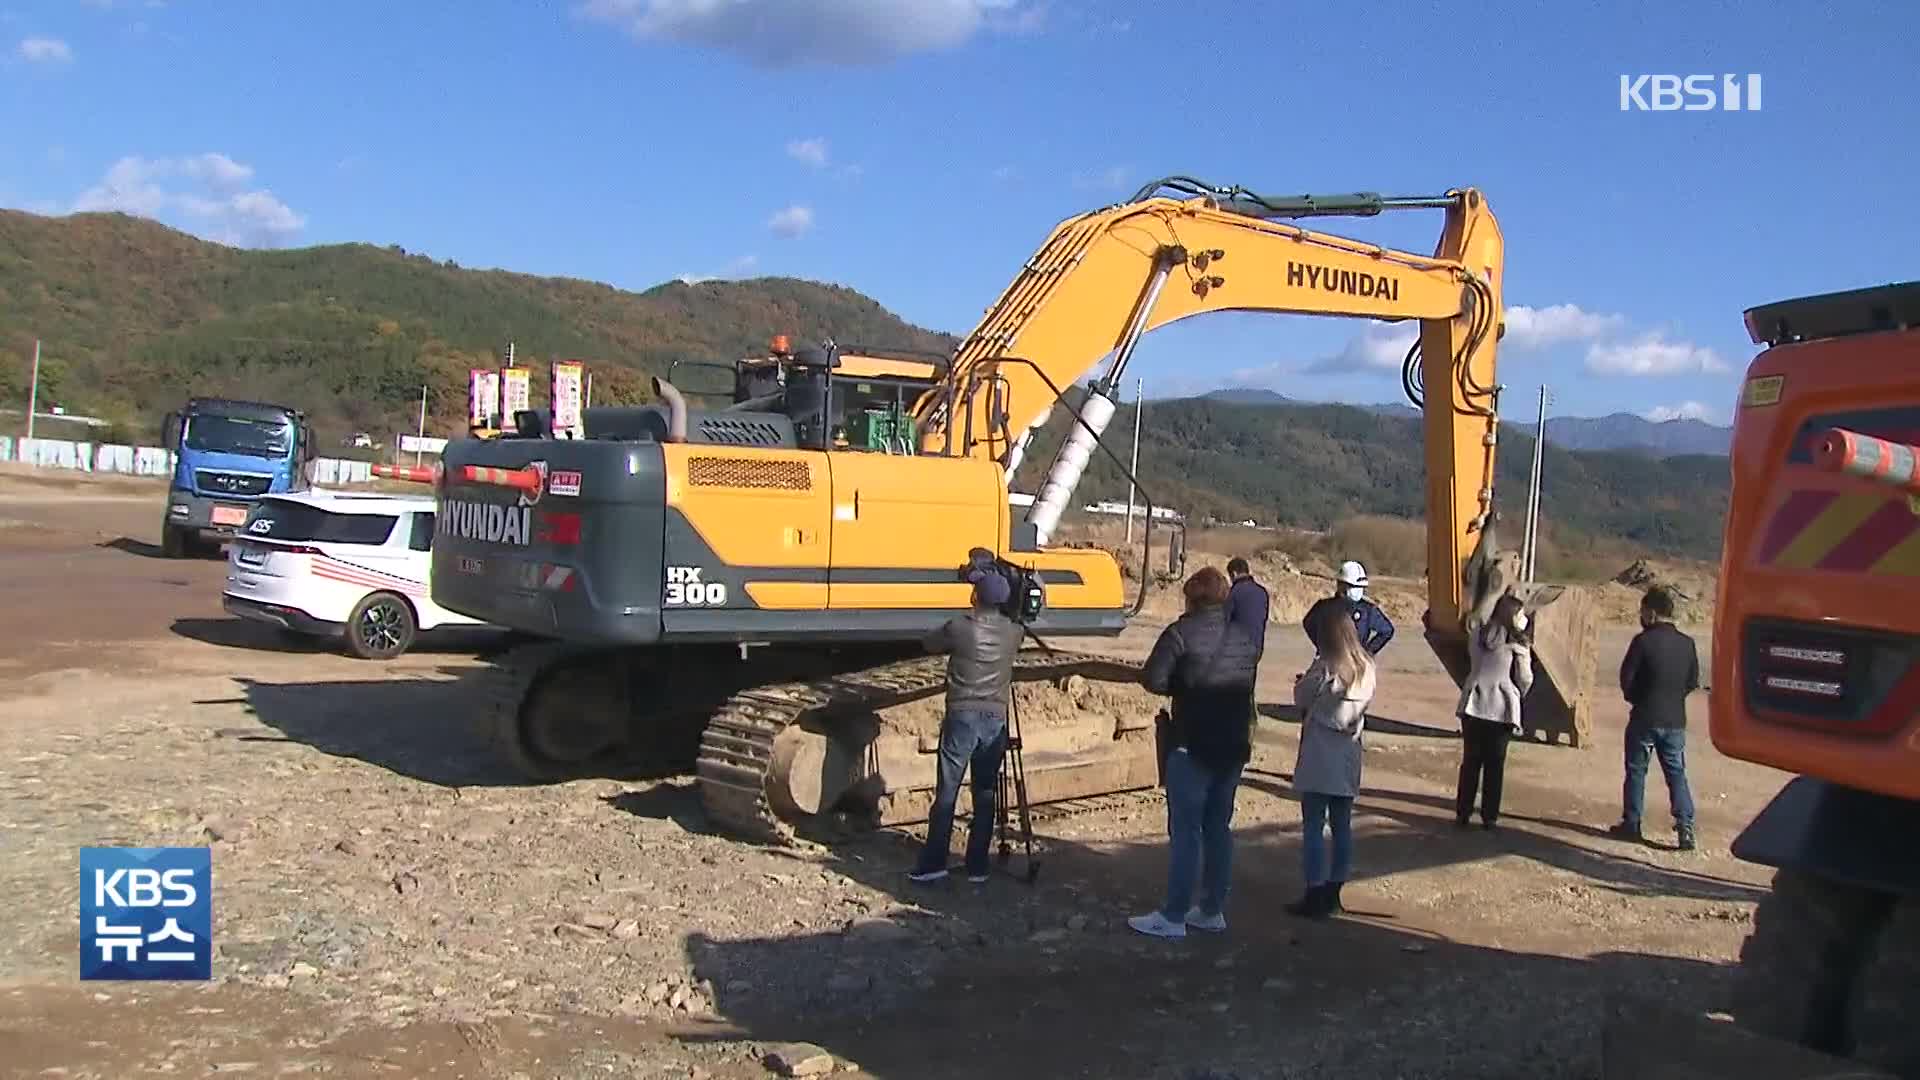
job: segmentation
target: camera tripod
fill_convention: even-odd
[[[1011,818],[1012,804],[1017,802],[1019,830],[1027,865],[1024,881],[1031,886],[1037,879],[1041,866],[1034,853],[1034,835],[1024,762],[1023,744],[1016,697],[1010,690],[1008,698],[1009,714],[1007,753],[999,779],[996,810],[998,819],[999,860],[1003,867],[1011,861],[1014,838]],[[1055,651],[1021,622],[1021,630],[1047,653]]]
[[[1034,839],[1017,706],[1009,694],[1009,721],[1006,758],[999,778],[996,810],[998,818],[999,860],[1003,867],[1011,861],[1013,842],[1009,795],[1017,800],[1020,833],[1026,860],[1025,882],[1031,886],[1037,879],[1041,867],[1034,855]]]

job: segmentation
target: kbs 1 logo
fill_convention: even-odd
[[[209,980],[211,976],[211,857],[209,847],[182,848],[84,847],[80,855],[80,980]]]
[[[1631,76],[1619,75],[1620,111],[1760,111],[1762,97],[1762,79],[1760,74],[1692,75],[1660,74]]]

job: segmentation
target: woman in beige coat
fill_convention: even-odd
[[[1510,738],[1522,732],[1522,703],[1533,682],[1531,642],[1521,601],[1510,593],[1498,600],[1489,620],[1469,636],[1470,670],[1462,688],[1457,709],[1462,728],[1464,747],[1456,796],[1456,826],[1468,827],[1477,795],[1481,795],[1480,814],[1483,828],[1496,829],[1500,810],[1506,752]]]

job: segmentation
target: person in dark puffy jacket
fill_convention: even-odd
[[[988,880],[991,837],[999,778],[1008,743],[1008,715],[1013,666],[1024,630],[1003,612],[1012,591],[1007,579],[988,566],[975,568],[968,576],[973,585],[973,610],[951,620],[928,636],[924,643],[930,652],[948,654],[946,709],[940,734],[936,788],[925,845],[910,878],[921,883],[947,877],[952,827],[960,784],[971,765],[973,815],[969,830],[965,864],[970,881],[980,883]]]
[[[1187,612],[1162,632],[1147,661],[1142,680],[1148,690],[1172,697],[1164,766],[1170,837],[1170,863],[1167,893],[1162,909],[1127,920],[1132,929],[1152,936],[1181,938],[1189,927],[1216,932],[1226,930],[1224,907],[1229,887],[1232,850],[1230,826],[1240,773],[1251,757],[1252,693],[1261,645],[1243,627],[1227,620],[1228,579],[1210,566],[1193,574],[1183,586]],[[1196,877],[1201,878],[1199,904],[1192,903]]]

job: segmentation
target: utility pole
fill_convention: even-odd
[[[423,441],[427,406],[428,386],[423,383],[422,390],[417,439]],[[421,465],[422,447],[420,442],[416,442],[416,459],[415,464],[416,468]]]
[[[1522,557],[1522,579],[1527,582],[1535,581],[1538,549],[1538,529],[1540,509],[1543,453],[1545,438],[1546,409],[1551,400],[1550,390],[1543,383],[1539,391],[1539,403],[1529,485]]]
[[[1139,439],[1143,406],[1143,379],[1136,378],[1136,395],[1135,414],[1129,482],[1126,523],[1126,543],[1131,543],[1133,532],[1133,513],[1135,494],[1134,480],[1138,469]]]
[[[26,439],[30,440],[34,439],[34,415],[37,408],[37,388],[40,366],[41,344],[40,340],[36,338],[34,346],[29,404],[27,416]]]

